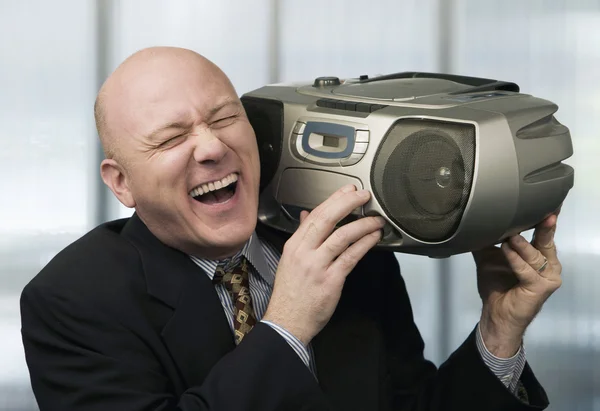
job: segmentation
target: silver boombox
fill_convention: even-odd
[[[350,183],[372,192],[372,198],[366,205],[354,211],[349,219],[379,215],[387,220],[384,236],[378,246],[398,252],[440,257],[472,251],[487,245],[497,244],[508,236],[530,229],[559,207],[574,184],[574,169],[562,162],[573,154],[570,131],[555,118],[556,104],[521,92],[517,84],[489,79],[433,73],[404,72],[382,76],[341,80],[335,77],[319,77],[312,83],[269,85],[245,94],[241,98],[257,137],[261,159],[261,187],[259,218],[266,225],[291,233],[298,227],[300,210],[312,210],[340,187]]]

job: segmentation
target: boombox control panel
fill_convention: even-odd
[[[290,148],[295,157],[303,161],[321,165],[350,166],[359,162],[366,152],[369,144],[369,133],[368,126],[359,124],[351,125],[313,120],[300,120],[295,123],[290,141]]]

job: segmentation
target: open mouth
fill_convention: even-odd
[[[195,199],[195,200],[208,205],[221,204],[230,200],[235,194],[237,186],[238,177],[237,173],[232,173],[222,179],[208,183],[202,184],[190,191],[189,195]]]

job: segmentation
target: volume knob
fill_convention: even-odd
[[[341,84],[340,79],[337,77],[319,77],[314,80],[313,87],[322,87],[333,86],[337,86]]]

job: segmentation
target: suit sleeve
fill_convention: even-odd
[[[390,253],[379,261],[385,260],[382,291],[385,295],[383,307],[384,311],[381,315],[388,345],[390,362],[389,368],[394,411],[401,411],[481,410],[492,411],[523,411],[544,410],[548,405],[548,400],[545,392],[535,377],[527,363],[520,378],[521,386],[527,393],[528,401],[522,401],[503,384],[484,362],[477,347],[475,328],[463,343],[438,369],[429,361],[424,358],[424,342],[414,322],[412,310],[405,284],[400,274],[398,260]]]
[[[134,411],[151,410],[155,411],[274,410],[317,410],[329,409],[314,377],[288,343],[274,330],[266,324],[258,324],[242,343],[216,363],[200,386],[191,387],[180,396],[175,396],[172,384],[146,343],[116,320],[88,304],[60,294],[59,292],[29,285],[23,292],[21,298],[22,336],[33,389],[41,411],[59,410],[64,411],[99,411],[111,410]]]

